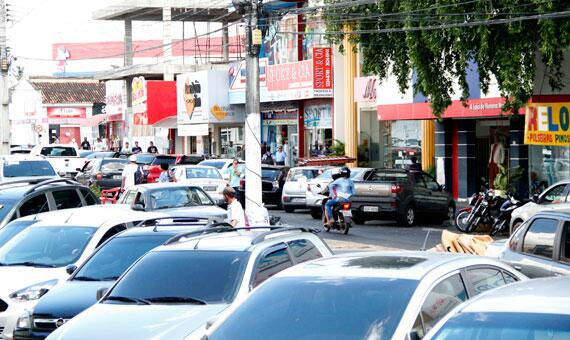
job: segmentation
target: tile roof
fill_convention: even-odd
[[[33,88],[41,92],[43,104],[61,104],[84,103],[105,103],[105,84],[94,80],[78,79],[31,79],[29,81]]]

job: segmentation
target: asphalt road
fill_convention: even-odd
[[[354,225],[350,230],[348,235],[344,235],[337,231],[326,232],[323,230],[320,234],[327,242],[333,250],[343,252],[355,250],[363,251],[368,250],[421,250],[427,235],[426,249],[433,247],[441,241],[441,230],[458,231],[447,222],[445,224],[421,223],[421,219],[419,224],[410,228],[400,226],[394,221],[369,221],[364,225]],[[281,217],[281,221],[286,224],[293,226],[305,226],[322,229],[320,220],[313,219],[307,210],[297,210],[293,213],[287,213],[281,210],[271,209],[268,211],[272,215]]]

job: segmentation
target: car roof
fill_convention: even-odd
[[[567,289],[570,285],[570,277],[560,277],[558,278],[546,278],[529,280],[498,288],[485,293],[468,302],[460,309],[459,313],[494,312],[535,313],[544,313],[563,314],[570,315],[570,290]]]
[[[14,155],[6,155],[0,156],[0,161],[3,161],[0,163],[8,162],[12,162],[33,161],[47,161],[44,157],[27,154],[18,154]]]
[[[556,210],[558,211],[541,211],[532,216],[532,220],[540,217],[549,218],[553,218],[566,220],[570,219],[570,209],[569,207],[567,211]]]
[[[37,186],[39,190],[35,192],[40,192],[44,190],[51,189],[58,187],[85,187],[78,183],[74,183],[70,180],[60,179],[53,179],[49,180],[44,178],[44,181],[25,180],[19,181],[13,181],[0,184],[0,199],[12,199],[17,200],[23,198],[24,195],[35,186]]]
[[[324,165],[320,166],[320,165],[318,166],[303,166],[291,167],[290,170],[317,170],[321,169],[326,170],[331,166],[327,165]]]
[[[154,227],[155,226],[142,227],[130,228],[117,235],[116,237],[126,237],[143,236],[164,235],[168,235],[175,236],[180,234],[186,232],[193,230],[197,230],[201,228],[200,226],[194,226],[196,227],[180,225],[178,226],[168,226],[160,227],[162,226]]]
[[[485,257],[459,254],[411,251],[382,251],[378,252],[370,252],[354,253],[338,255],[332,258],[325,258],[302,264],[284,272],[279,276],[294,277],[328,277],[333,278],[341,276],[366,278],[365,277],[408,279],[420,280],[432,271],[440,267],[455,264],[455,266],[464,267],[476,265],[497,265],[497,261]]]
[[[168,182],[166,183],[154,183],[140,184],[132,187],[129,189],[141,189],[142,191],[159,190],[167,188],[184,188],[195,187],[197,186],[189,185],[187,182],[186,184],[182,183],[174,183]]]
[[[173,167],[180,168],[206,168],[208,169],[219,170],[215,167],[206,165],[194,164],[179,164],[181,165],[176,165]]]

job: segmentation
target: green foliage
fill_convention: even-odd
[[[505,191],[511,189],[513,189],[512,185],[521,178],[525,170],[519,166],[519,167],[509,169],[499,163],[498,165],[499,170],[493,182],[495,190],[501,190]]]
[[[330,156],[344,156],[345,154],[345,144],[342,142],[336,139],[333,142],[333,143],[330,148],[331,153]]]
[[[344,51],[342,31],[356,32],[347,36],[350,41],[360,47],[364,59],[363,72],[377,74],[382,81],[392,74],[396,77],[401,93],[409,87],[412,71],[415,70],[417,77],[414,90],[422,93],[428,97],[435,115],[440,116],[451,103],[454,81],[458,81],[463,102],[468,98],[467,71],[473,60],[478,66],[482,91],[487,93],[494,75],[501,94],[506,100],[502,110],[513,113],[525,105],[532,94],[537,61],[541,60],[546,67],[545,77],[553,89],[561,89],[564,75],[561,68],[564,52],[570,44],[570,20],[566,18],[514,21],[505,24],[487,25],[477,24],[496,20],[517,18],[544,13],[570,11],[570,1],[550,0],[477,0],[472,1],[454,0],[379,0],[374,4],[349,6],[341,5],[347,0],[325,0],[323,15],[328,32],[336,33],[328,36],[329,41],[340,46],[340,50]],[[471,23],[473,27],[454,27],[449,25]],[[424,30],[410,30],[402,32],[402,28],[410,29],[424,26]],[[396,31],[380,33],[376,31],[393,29]],[[442,28],[425,30],[429,26]]]

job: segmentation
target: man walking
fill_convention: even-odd
[[[239,201],[238,193],[239,193],[238,189],[239,189],[241,177],[241,173],[239,170],[239,163],[237,159],[234,159],[232,165],[229,169],[230,188],[231,187],[234,189],[236,198],[238,198]]]
[[[229,224],[236,228],[245,228],[245,215],[242,206],[236,198],[235,190],[230,187],[226,187],[223,191],[224,200],[227,204],[227,219]]]

